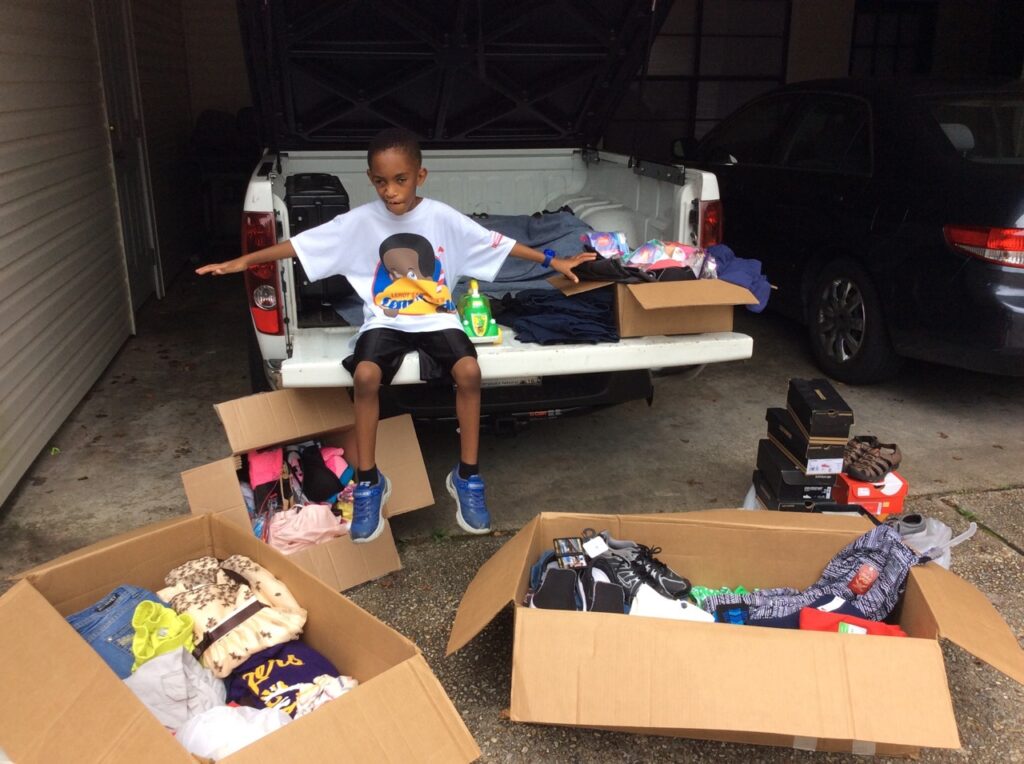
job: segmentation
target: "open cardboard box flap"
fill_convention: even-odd
[[[912,569],[902,622],[923,639],[887,640],[882,651],[876,639],[840,641],[832,634],[668,621],[601,614],[579,614],[515,607],[511,719],[515,720],[790,745],[808,749],[899,753],[901,747],[958,747],[959,741],[940,646],[933,636],[944,636],[1017,681],[1024,679],[1024,656],[1013,633],[984,596],[965,581],[932,563]],[[747,585],[808,587],[838,550],[872,527],[866,517],[734,510],[713,510],[675,514],[631,515],[540,514],[482,566],[460,603],[447,648],[449,654],[465,646],[508,602],[519,603],[528,585],[529,567],[554,537],[578,535],[585,526],[664,547],[659,557],[680,571],[699,558],[724,559],[701,567],[710,578],[738,575]],[[913,717],[878,712],[879,681],[884,685],[887,708],[915,708]],[[774,552],[770,554],[728,554],[736,544]],[[664,655],[693,656],[695,660],[664,660]],[[595,665],[616,666],[614,671],[593,671]],[[730,657],[712,661],[699,659],[710,654]],[[643,650],[622,650],[623,645],[641,645]]]
[[[702,279],[700,280],[626,285],[626,289],[633,295],[645,310],[653,310],[686,306],[737,305],[756,304],[757,300],[749,290],[731,283],[716,279]]]
[[[17,762],[194,761],[63,618],[101,598],[122,582],[157,589],[167,571],[186,560],[205,555],[244,554],[273,572],[309,611],[303,640],[362,682],[358,689],[229,757],[224,762],[261,762],[300,759],[325,760],[339,757],[371,761],[470,761],[480,755],[475,743],[414,644],[240,528],[215,515],[186,517],[133,532],[64,556],[34,570],[0,598],[0,651],[17,667],[5,673],[5,689],[19,700],[0,717],[0,741]]]
[[[233,455],[276,445],[302,441],[324,433],[354,425],[354,409],[345,391],[338,388],[309,388],[297,389],[288,388],[249,396],[213,405],[221,420]]]
[[[910,576],[921,589],[930,612],[936,624],[939,635],[947,639],[1016,681],[1024,685],[1024,653],[1012,631],[984,594],[960,577],[935,563],[913,568]]]
[[[750,291],[737,285],[718,279],[700,279],[691,281],[660,282],[623,285],[637,300],[645,310],[652,310],[685,306],[737,305],[756,304],[758,301]],[[615,282],[587,281],[574,283],[562,275],[548,277],[547,281],[557,288],[566,296],[570,296],[613,285]]]

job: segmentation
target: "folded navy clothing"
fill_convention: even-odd
[[[511,325],[517,341],[536,343],[544,345],[561,344],[594,344],[602,342],[618,342],[619,337],[615,328],[600,322],[581,319],[575,319],[567,322],[563,316],[553,314],[521,317],[514,320]]]
[[[520,292],[516,295],[506,295],[500,300],[492,301],[492,310],[496,320],[512,328],[518,341],[543,344],[617,342],[618,338],[613,310],[613,292],[607,288],[568,297],[553,289],[532,289]]]
[[[474,220],[489,230],[496,231],[524,245],[539,250],[552,249],[557,257],[570,257],[584,251],[580,236],[592,228],[568,211],[539,213],[534,215],[496,215],[474,216]],[[488,285],[515,282],[542,280],[552,275],[552,271],[541,264],[512,257],[506,259],[494,281],[480,284],[485,291]]]
[[[515,295],[507,295],[501,299],[499,304],[491,307],[502,315],[522,316],[555,313],[576,318],[604,321],[614,326],[614,319],[612,312],[614,301],[613,292],[609,289],[598,289],[569,297],[556,290],[541,289],[523,290]]]
[[[716,265],[718,278],[748,289],[759,300],[757,304],[746,306],[749,311],[756,313],[760,313],[766,308],[771,290],[770,284],[766,277],[761,273],[762,263],[758,260],[737,257],[731,248],[722,244],[710,246],[707,250],[707,254],[713,258]]]

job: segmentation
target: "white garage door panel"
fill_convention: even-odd
[[[116,230],[111,229],[108,222],[111,215],[116,215],[116,208],[91,208],[83,203],[78,214],[71,207],[52,228],[36,227],[20,230],[21,236],[12,236],[10,243],[0,247],[0,264],[4,277],[0,284],[0,303],[13,299],[24,288],[34,283],[43,282],[43,288],[51,276],[62,270],[61,266],[81,248],[99,245],[98,238],[113,236],[118,249],[120,245]],[[31,259],[20,253],[33,252]]]
[[[0,503],[9,495],[21,476],[105,368],[131,331],[131,311],[120,235],[96,40],[89,0],[9,0],[0,5],[0,362]]]

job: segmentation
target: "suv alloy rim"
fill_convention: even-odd
[[[823,288],[817,318],[817,334],[823,350],[830,358],[839,363],[844,363],[856,356],[863,344],[865,336],[866,312],[863,296],[856,283],[844,277],[837,277],[828,282]]]

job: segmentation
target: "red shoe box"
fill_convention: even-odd
[[[862,506],[869,512],[878,516],[886,516],[900,513],[909,487],[907,481],[894,471],[888,474],[880,483],[872,483],[859,481],[844,473],[840,473],[832,490],[832,500],[839,504],[857,504]]]

